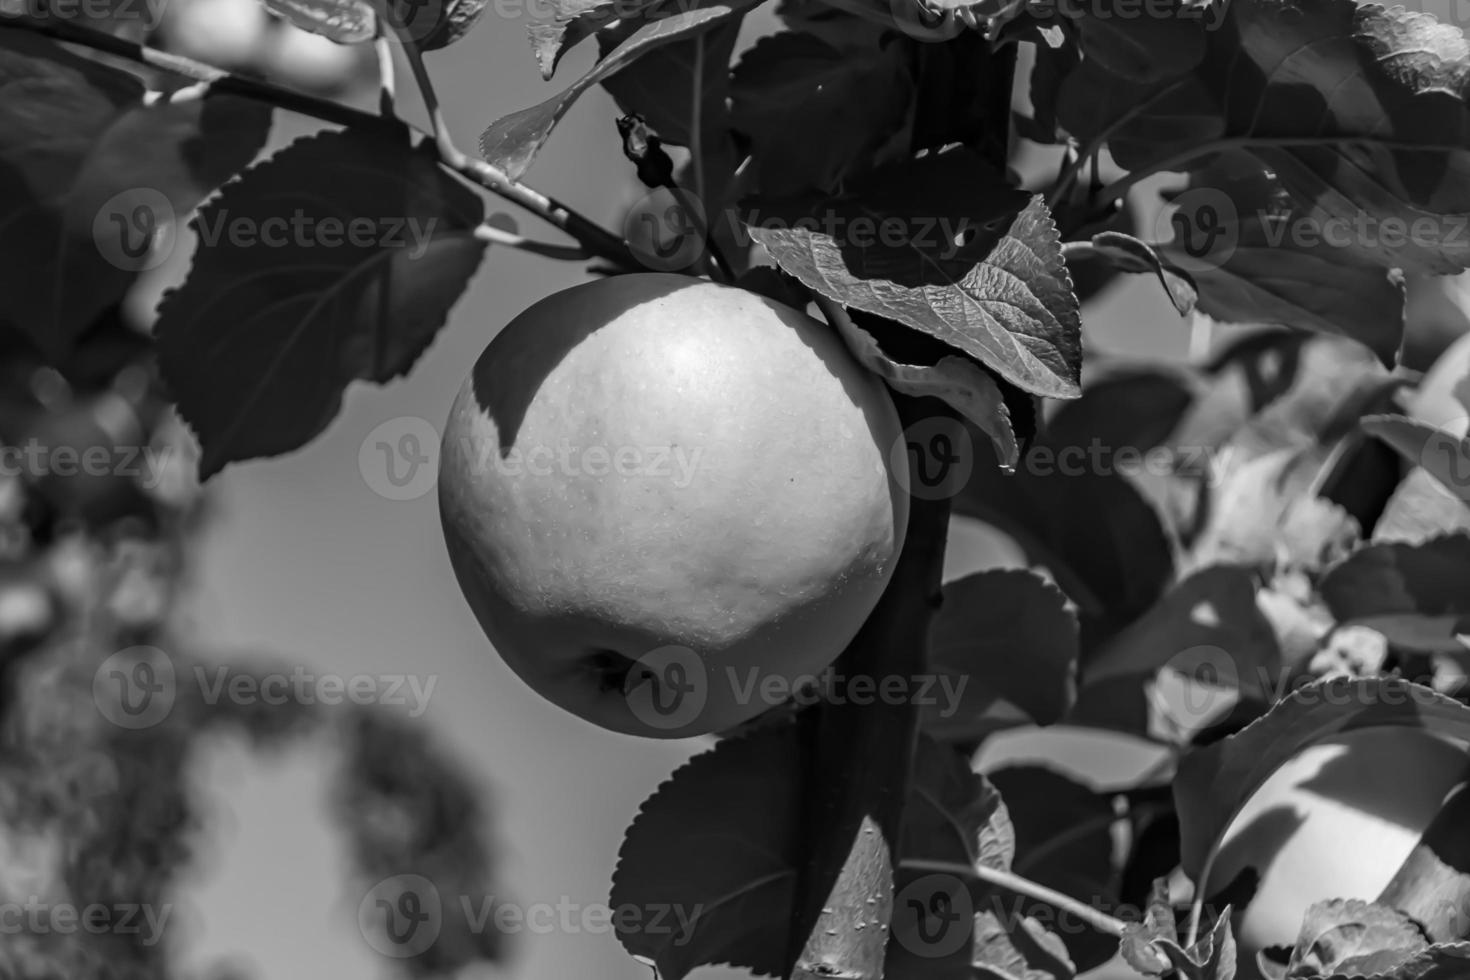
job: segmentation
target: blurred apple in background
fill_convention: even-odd
[[[176,0],[167,5],[159,28],[163,46],[169,50],[220,68],[238,70],[252,68],[263,54],[272,18],[257,0]]]
[[[317,95],[340,96],[372,80],[376,58],[371,44],[340,45],[323,36],[305,31],[283,20],[272,18],[272,26],[262,58],[261,69],[268,78],[286,86]]]
[[[269,12],[259,0],[173,0],[167,6],[154,43],[170,51],[234,72],[265,76],[270,81],[316,96],[343,97],[373,83],[377,59],[371,44],[340,45],[321,36],[300,29]]]

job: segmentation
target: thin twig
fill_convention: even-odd
[[[1069,913],[1086,922],[1098,931],[1117,937],[1122,937],[1126,923],[1079,900],[1039,884],[1012,872],[999,870],[981,865],[971,866],[942,861],[918,860],[904,860],[903,869],[919,873],[952,875],[966,880],[978,880],[1042,902]]]
[[[188,58],[158,50],[67,21],[47,21],[0,15],[0,28],[17,29],[76,44],[143,65],[210,84],[215,92],[236,95],[339,126],[369,129],[391,125],[406,125],[338,103],[307,95],[262,80],[236,75]],[[486,161],[466,157],[455,166],[441,159],[446,168],[478,186],[531,212],[579,241],[588,253],[627,270],[641,268],[635,257],[621,237],[531,187],[517,183]],[[411,125],[409,129],[421,136],[429,136]]]
[[[396,117],[396,79],[391,40],[385,36],[379,36],[375,41],[378,66],[380,97],[380,112],[384,117]]]
[[[587,250],[579,246],[567,246],[533,240],[483,222],[474,230],[475,237],[482,241],[506,246],[530,253],[561,260],[579,261],[591,257]]]

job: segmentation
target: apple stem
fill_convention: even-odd
[[[311,96],[258,79],[237,75],[186,57],[163,51],[66,20],[45,21],[30,17],[0,16],[0,28],[26,31],[84,47],[156,69],[209,84],[214,92],[239,96],[336,125],[369,130],[403,126],[422,136],[432,135],[400,121],[391,120],[335,102]],[[513,181],[489,162],[460,155],[453,161],[442,158],[440,164],[464,179],[536,215],[580,242],[586,252],[624,269],[636,270],[642,267],[621,237],[533,188]]]

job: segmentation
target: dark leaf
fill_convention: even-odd
[[[16,30],[0,31],[0,170],[0,258],[6,317],[54,358],[62,358],[102,311],[118,303],[141,271],[161,264],[177,241],[180,221],[218,184],[249,163],[266,139],[272,113],[266,104],[214,93],[144,106],[142,85],[135,77],[72,54],[47,40]]]
[[[852,184],[843,197],[746,202],[742,216],[752,237],[788,272],[813,289],[846,306],[887,317],[932,336],[977,359],[1019,388],[1042,396],[1073,397],[1078,393],[1081,324],[1055,229],[1041,199],[1012,189],[967,151],[953,151],[882,169]]]
[[[749,7],[754,0],[697,0],[688,4],[680,0],[677,11],[657,17],[648,12],[643,19],[619,25],[628,30],[626,37],[590,70],[562,92],[539,104],[504,116],[489,126],[481,136],[480,147],[485,159],[516,181],[524,174],[558,122],[583,93],[634,62],[637,58],[659,47],[706,30]]]
[[[950,741],[978,740],[998,729],[1024,724],[1050,725],[1062,719],[1075,697],[1075,675],[1078,640],[1076,618],[1067,607],[1066,597],[1054,586],[1029,571],[1003,570],[967,576],[944,586],[944,604],[931,628],[929,666],[939,677],[937,698],[923,709],[922,722],[929,734]]]
[[[858,51],[833,48],[812,34],[787,32],[762,38],[741,57],[733,72],[731,118],[733,126],[749,139],[760,193],[769,198],[783,198],[812,189],[829,189],[863,162],[904,123],[913,90],[902,45],[895,44]]]
[[[481,200],[440,170],[430,153],[412,149],[403,134],[348,130],[302,138],[227,186],[192,222],[202,241],[186,282],[163,299],[156,331],[161,367],[184,417],[202,442],[201,475],[208,477],[230,462],[291,451],[320,433],[337,413],[344,388],[355,379],[383,383],[406,372],[433,338],[482,258],[485,244],[474,235],[484,213]]]

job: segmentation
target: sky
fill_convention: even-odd
[[[379,426],[417,418],[439,428],[468,367],[510,317],[537,299],[586,278],[580,268],[494,246],[442,332],[408,377],[381,387],[353,386],[329,429],[308,447],[284,457],[232,465],[213,481],[219,512],[202,545],[182,621],[215,649],[260,650],[314,673],[347,677],[409,674],[434,685],[422,718],[486,789],[498,870],[508,901],[586,907],[605,902],[622,834],[641,803],[676,767],[709,743],[641,740],[604,731],[563,712],[530,692],[494,655],[459,592],[443,548],[434,493],[399,501],[379,494],[361,466],[364,444]],[[324,782],[332,761],[330,747],[313,745],[279,758],[258,758],[223,740],[201,754],[198,777],[213,818],[205,860],[180,893],[178,915],[191,926],[178,952],[187,964],[204,965],[219,957],[240,959],[261,980],[384,976],[384,962],[356,934],[356,896],[346,891],[341,843],[324,818]],[[586,50],[569,55],[554,82],[541,82],[526,42],[521,0],[500,0],[468,41],[428,57],[452,132],[467,149],[492,119],[546,98],[590,62]],[[612,103],[597,89],[580,100],[553,136],[526,180],[603,223],[614,223],[635,192],[618,148]],[[649,975],[609,934],[580,929],[517,935],[510,961],[486,974],[530,980],[639,980]],[[1088,309],[1087,329],[1111,350],[1160,357],[1184,352],[1188,328],[1154,289],[1137,281]],[[312,129],[311,123],[278,114],[273,147]],[[523,232],[555,237],[514,207],[492,200],[489,209],[512,213]],[[746,36],[771,27],[763,13],[747,25]],[[729,971],[707,970],[700,977],[729,976]],[[962,546],[951,561],[968,560]]]

